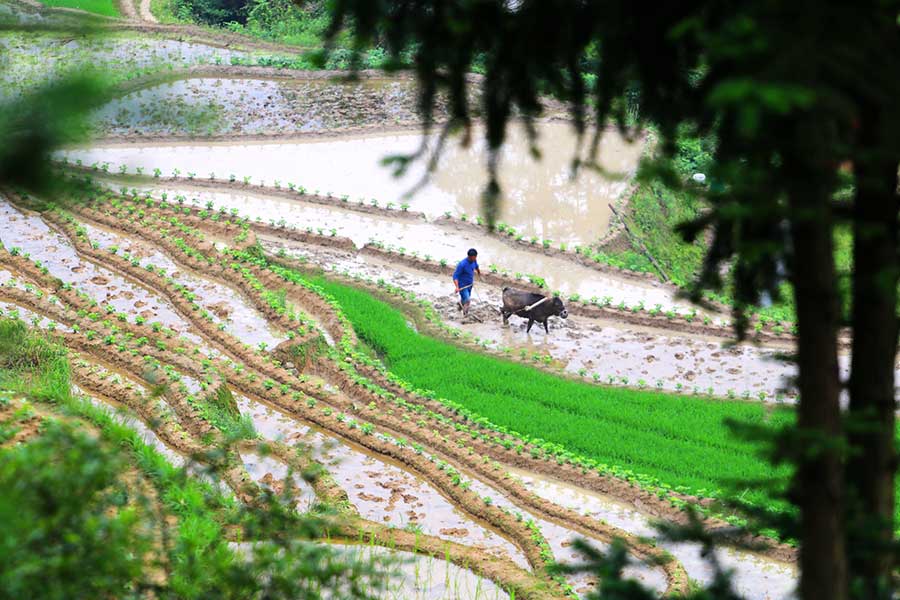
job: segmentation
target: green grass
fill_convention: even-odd
[[[105,16],[116,17],[121,16],[118,8],[113,0],[41,0],[44,5],[51,7],[61,7],[79,9],[91,13]]]
[[[672,486],[701,495],[727,488],[730,482],[762,479],[787,474],[785,470],[776,471],[760,457],[754,444],[737,438],[725,423],[728,419],[751,424],[787,424],[793,417],[793,410],[754,403],[729,401],[587,384],[460,348],[413,331],[403,313],[361,291],[318,277],[315,282],[339,302],[361,339],[381,356],[391,371],[418,388],[432,390],[441,397],[457,402],[498,424],[527,436],[552,442],[602,463],[651,477]],[[744,498],[764,503],[769,501],[757,487],[737,485],[735,491],[745,494]]]
[[[688,194],[671,190],[658,183],[642,183],[630,200],[631,214],[627,217],[630,222],[632,231],[640,237],[650,254],[659,262],[666,274],[676,285],[686,286],[691,283],[702,265],[705,249],[702,243],[687,244],[674,229],[679,224],[693,219],[698,216],[701,206],[699,201]]]

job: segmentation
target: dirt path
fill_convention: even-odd
[[[157,24],[155,23],[159,23],[158,19],[152,14],[151,7],[151,0],[140,0],[140,16],[141,20],[147,22]],[[132,0],[125,0],[126,2],[130,2]]]
[[[120,12],[125,19],[130,20],[135,20],[138,18],[138,14],[135,8],[134,0],[116,0],[116,4]]]

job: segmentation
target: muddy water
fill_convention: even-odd
[[[344,136],[338,139],[314,139],[300,143],[288,143],[147,145],[142,147],[104,147],[66,152],[70,160],[81,159],[85,163],[110,162],[114,171],[124,164],[132,174],[139,165],[147,174],[158,168],[167,175],[177,168],[183,173],[194,172],[206,178],[210,172],[221,178],[251,176],[253,184],[263,181],[272,186],[276,180],[339,196],[348,195],[352,201],[377,199],[379,205],[409,203],[411,208],[435,217],[445,213],[478,215],[485,181],[485,148],[477,131],[472,145],[466,150],[454,142],[447,146],[433,179],[407,200],[405,195],[424,176],[424,165],[417,163],[404,178],[396,179],[380,162],[385,156],[415,151],[422,139],[418,131],[404,134]],[[525,235],[571,244],[587,244],[605,234],[611,214],[608,205],[625,192],[643,149],[642,144],[627,145],[615,132],[606,134],[600,153],[602,167],[621,176],[609,179],[585,170],[573,183],[568,174],[576,143],[570,124],[549,121],[538,127],[544,158],[538,162],[531,159],[523,132],[518,126],[511,129],[501,157],[501,181],[506,194],[499,219]]]
[[[415,91],[413,82],[382,79],[368,79],[357,82],[212,78],[195,78],[167,83],[138,91],[111,102],[95,113],[94,120],[101,132],[118,135],[165,134],[251,134],[319,131],[367,125],[413,124],[419,121],[415,106]]]
[[[216,323],[225,323],[225,331],[255,348],[261,343],[272,349],[287,338],[273,326],[250,303],[239,291],[221,283],[204,277],[193,271],[179,266],[165,254],[148,244],[105,229],[80,222],[86,227],[89,238],[100,243],[101,249],[114,246],[140,260],[142,266],[149,264],[164,268],[170,277],[196,294],[195,301],[212,315]]]
[[[522,568],[528,568],[527,562],[520,550],[504,538],[480,525],[456,508],[433,487],[396,465],[369,454],[362,449],[339,442],[333,438],[299,423],[282,413],[253,400],[238,396],[238,404],[242,413],[250,415],[257,430],[263,438],[293,444],[303,444],[311,449],[312,456],[324,464],[340,486],[346,490],[352,503],[363,518],[401,528],[419,529],[425,533],[456,542],[481,547],[495,555],[510,558]]]
[[[576,293],[585,298],[611,298],[614,305],[624,302],[631,307],[643,302],[649,309],[657,304],[680,313],[688,313],[691,309],[687,302],[675,298],[672,289],[650,281],[636,281],[605,274],[565,259],[511,247],[498,240],[471,229],[372,215],[341,209],[337,199],[335,208],[249,193],[234,193],[202,191],[196,188],[163,186],[156,193],[167,193],[169,198],[182,194],[202,207],[210,200],[215,206],[238,209],[241,215],[271,223],[284,222],[285,226],[322,232],[350,238],[359,246],[374,241],[398,249],[403,248],[407,254],[454,264],[463,257],[466,249],[475,246],[479,251],[479,263],[485,273],[492,264],[513,274],[534,274],[545,278],[550,288],[561,290],[566,295]],[[452,291],[451,283],[448,276],[447,287]]]
[[[0,203],[0,240],[8,250],[16,246],[24,253],[29,253],[32,259],[40,260],[53,276],[77,286],[99,302],[111,304],[116,311],[132,315],[138,314],[146,318],[148,322],[158,321],[194,343],[203,347],[201,340],[192,330],[191,326],[177,314],[171,305],[139,285],[134,284],[106,269],[80,258],[66,238],[49,228],[40,217],[23,214],[4,200]]]
[[[277,494],[281,494],[285,485],[289,483],[292,487],[297,508],[302,512],[308,511],[314,504],[316,500],[315,493],[309,484],[302,479],[298,474],[289,474],[287,465],[272,456],[266,456],[251,450],[241,450],[240,455],[246,469],[253,480]]]
[[[658,540],[660,536],[652,526],[649,518],[633,509],[602,495],[532,473],[516,469],[509,469],[510,473],[517,477],[531,490],[538,495],[559,504],[589,515],[634,534]],[[748,552],[727,548],[717,550],[718,558],[726,569],[734,569],[734,588],[748,600],[775,600],[793,598],[797,574],[793,566],[764,558]],[[711,567],[700,555],[700,547],[695,544],[660,542],[659,546],[669,551],[683,564],[691,578],[702,583],[710,582],[713,575]]]

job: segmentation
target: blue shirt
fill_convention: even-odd
[[[458,282],[459,288],[461,288],[474,283],[474,271],[479,268],[477,261],[469,261],[468,258],[465,258],[459,262],[453,274],[453,279]]]

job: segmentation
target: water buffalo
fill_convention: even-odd
[[[535,321],[543,324],[546,333],[549,333],[548,320],[550,316],[558,316],[562,318],[567,318],[568,314],[560,298],[556,297],[548,298],[542,295],[507,287],[503,289],[502,297],[503,305],[501,309],[504,324],[508,324],[508,317],[513,314],[520,317],[529,319],[526,332],[530,332],[531,327]],[[526,310],[530,305],[532,310]]]

